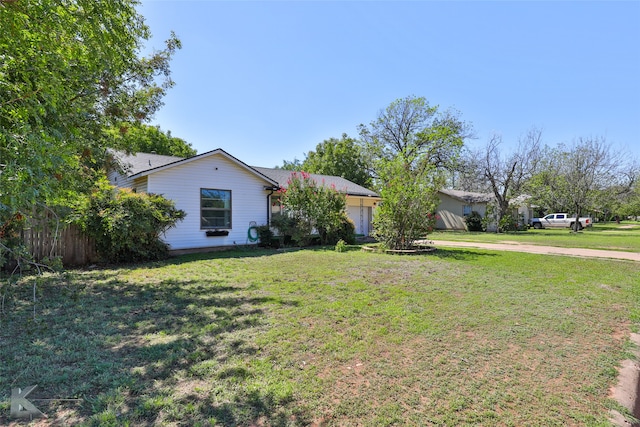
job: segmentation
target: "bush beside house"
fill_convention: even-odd
[[[165,258],[168,253],[168,246],[160,239],[160,235],[185,217],[184,211],[175,208],[175,204],[159,195],[144,193],[136,193],[128,189],[116,189],[107,184],[102,184],[92,195],[83,209],[83,214],[79,220],[84,232],[95,240],[96,248],[100,257],[109,262],[138,261],[155,260]]]

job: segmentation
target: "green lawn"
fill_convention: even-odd
[[[640,327],[640,263],[560,257],[546,262],[544,256],[468,249],[439,249],[435,255],[408,257],[351,251],[340,253],[327,249],[280,252],[257,250],[188,256],[145,266],[68,272],[59,276],[28,277],[7,289],[5,284],[0,329],[0,425],[8,424],[10,388],[38,384],[33,399],[79,399],[75,401],[33,401],[50,418],[43,425],[143,426],[148,425],[284,426],[289,425],[362,426],[404,425],[493,426],[607,426],[608,409],[618,407],[606,395],[616,376],[616,366],[629,352],[628,333]],[[34,321],[31,293],[36,280],[38,299]]]
[[[465,241],[475,242],[498,243],[507,241],[531,244],[564,247],[578,247],[594,249],[640,252],[640,223],[634,222],[624,222],[618,225],[614,223],[596,224],[577,233],[573,233],[568,229],[530,229],[522,232],[504,233],[495,233],[452,231],[438,231],[428,235],[429,239],[436,240]]]

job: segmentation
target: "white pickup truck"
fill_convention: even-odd
[[[546,215],[542,218],[532,218],[530,221],[530,226],[537,229],[546,228],[573,228],[575,223],[575,215],[570,215],[566,213],[555,213]],[[581,229],[592,226],[592,219],[589,217],[580,217],[578,228]]]

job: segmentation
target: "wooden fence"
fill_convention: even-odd
[[[42,220],[36,225],[22,231],[22,239],[29,252],[37,262],[45,258],[60,257],[64,266],[81,266],[90,264],[96,261],[97,257],[94,242],[81,231],[79,227],[74,225],[60,224],[60,230],[56,230],[56,226],[50,221]]]

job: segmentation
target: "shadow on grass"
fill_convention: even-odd
[[[267,416],[264,414],[270,414],[272,407],[282,405],[281,399],[268,392],[264,393],[254,390],[243,396],[239,399],[221,404],[214,402],[210,397],[203,400],[199,410],[199,415],[206,419],[212,420],[216,420],[217,425],[229,426],[248,425],[264,425],[266,421],[271,426],[278,427],[293,426],[297,425],[301,426],[311,425],[312,419],[302,409],[295,409],[288,413],[282,412]],[[195,395],[191,395],[186,398],[192,401],[202,400],[201,396]],[[255,422],[249,423],[241,420],[252,420]],[[237,416],[240,412],[241,416]]]
[[[475,250],[465,249],[443,248],[438,247],[436,251],[431,254],[426,255],[436,257],[442,259],[453,259],[463,261],[467,261],[479,259],[485,257],[494,257],[500,254],[487,252],[481,249]]]
[[[127,270],[146,268],[150,269],[163,267],[169,265],[181,265],[193,262],[222,259],[231,259],[254,258],[279,255],[284,253],[296,251],[303,249],[311,249],[309,248],[288,247],[279,249],[271,248],[263,248],[250,246],[248,247],[239,247],[235,249],[218,250],[199,252],[177,255],[173,255],[166,259],[162,260],[147,262],[136,263],[104,264],[100,265],[100,268],[115,268]],[[325,246],[323,250],[327,250]]]
[[[153,425],[157,423],[247,425],[261,419],[273,425],[308,423],[310,417],[291,403],[290,395],[268,389],[256,391],[256,377],[252,362],[261,353],[254,339],[268,327],[267,310],[270,305],[297,305],[297,301],[253,296],[244,289],[222,284],[169,280],[153,284],[136,284],[122,280],[116,272],[97,271],[78,275],[71,274],[46,280],[31,277],[18,287],[0,319],[0,385],[0,425],[8,425],[10,388],[39,384],[31,397],[53,424],[116,425]],[[33,320],[29,280],[39,280],[37,314]],[[78,402],[40,401],[36,399],[65,399],[76,398]]]

